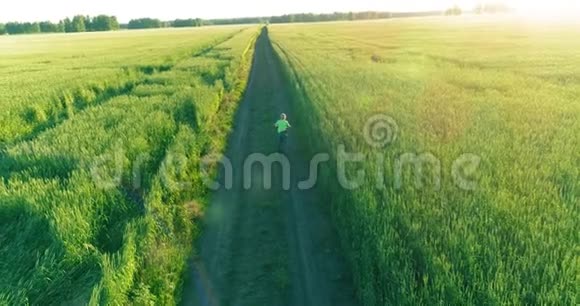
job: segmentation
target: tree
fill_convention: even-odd
[[[158,19],[146,18],[143,18],[139,19],[134,19],[129,21],[128,28],[131,29],[141,29],[154,28],[158,28],[162,27],[162,22]]]
[[[85,29],[85,31],[90,32],[95,31],[93,21],[95,20],[88,15],[84,17]]]
[[[87,26],[87,30],[92,31],[106,31],[115,30],[119,29],[119,24],[115,16],[100,15],[90,19],[90,27]]]
[[[59,24],[55,24],[49,21],[44,21],[39,23],[40,31],[40,32],[45,33],[53,33],[60,32]]]
[[[10,22],[5,25],[5,31],[9,34],[23,34],[40,33],[40,27],[38,23],[31,23],[27,22],[27,23]]]
[[[0,35],[2,35],[6,34],[6,32],[5,25],[1,23],[0,24]]]
[[[460,7],[456,5],[451,8],[450,8],[445,11],[445,15],[450,16],[458,16],[462,14],[462,11]]]
[[[171,24],[172,27],[198,27],[202,25],[202,20],[198,18],[196,19],[178,19],[174,20]]]
[[[85,16],[79,15],[78,15],[74,17],[71,23],[71,27],[72,31],[70,32],[84,32],[86,31]]]
[[[491,2],[492,3],[481,3],[477,5],[474,9],[475,14],[488,14],[507,13],[512,12],[512,9],[508,6],[507,5],[500,2],[495,3]]]
[[[116,16],[109,16],[109,29],[112,30],[118,30],[120,29],[120,25]]]
[[[26,23],[26,33],[41,33],[39,24],[35,22],[36,23]]]
[[[66,33],[70,33],[73,32],[72,21],[68,17],[63,20],[64,28]]]
[[[65,32],[65,24],[63,20],[61,20],[57,25],[57,31],[58,33],[62,33]]]

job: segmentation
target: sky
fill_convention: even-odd
[[[409,11],[442,10],[457,4],[466,9],[470,9],[483,0],[282,0],[212,0],[208,1],[192,0],[167,0],[159,1],[137,0],[16,0],[0,8],[0,22],[17,21],[40,21],[47,20],[54,21],[80,14],[85,15],[96,15],[100,14],[115,15],[122,23],[134,18],[149,17],[165,20],[172,20],[178,18],[205,18],[203,19],[278,15],[304,12],[323,13],[374,10],[379,11]],[[546,12],[574,14],[580,18],[580,0],[495,0],[494,2],[502,1],[522,11],[541,14]]]

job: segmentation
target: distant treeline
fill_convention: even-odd
[[[0,34],[54,33],[63,32],[83,32],[116,30],[120,28],[129,29],[142,29],[172,27],[196,27],[208,25],[257,24],[270,23],[280,23],[342,21],[364,20],[443,15],[462,15],[462,10],[456,6],[443,12],[439,11],[413,12],[380,12],[376,11],[322,14],[291,14],[279,16],[238,18],[205,20],[197,18],[193,19],[178,19],[171,21],[162,21],[158,19],[150,18],[133,19],[127,24],[119,25],[116,17],[103,15],[93,17],[78,15],[71,19],[67,18],[57,23],[52,23],[48,21],[29,23],[10,22],[4,25],[0,23]],[[473,12],[478,14],[511,12],[510,8],[502,4],[481,4],[476,7]]]
[[[474,13],[479,14],[490,14],[505,13],[509,13],[515,11],[510,7],[502,3],[489,3],[485,4],[479,4],[475,7],[474,12]]]
[[[506,5],[502,3],[488,3],[486,4],[479,4],[474,8],[472,12],[476,14],[493,14],[510,13],[514,11],[513,9]],[[463,13],[462,9],[456,5],[444,11],[444,15],[453,16],[462,15]]]
[[[397,18],[402,17],[425,16],[440,15],[441,11],[411,12],[389,12],[367,11],[365,12],[354,12],[342,13],[338,12],[329,14],[289,14],[280,16],[245,18],[223,19],[217,19],[205,21],[207,24],[218,25],[237,24],[260,23],[294,23],[317,22],[340,21],[369,20],[376,19]]]
[[[437,11],[402,13],[368,11],[366,12],[332,13],[332,14],[293,14],[279,16],[263,17],[252,17],[240,18],[218,19],[207,20],[197,19],[188,19],[165,22],[158,19],[144,18],[131,20],[127,25],[121,25],[122,28],[137,29],[171,27],[190,27],[210,25],[256,24],[271,23],[317,22],[334,21],[365,20],[404,17],[440,15],[443,12]]]
[[[47,33],[62,33],[83,32],[106,31],[117,30],[121,28],[134,29],[160,28],[165,27],[197,27],[207,24],[201,19],[177,19],[169,22],[151,18],[144,18],[131,20],[128,24],[120,25],[115,16],[100,15],[95,17],[77,15],[71,19],[67,18],[56,23],[48,21],[38,22],[9,22],[5,24],[0,23],[0,35],[7,34],[24,34]]]
[[[22,23],[18,22],[9,22],[5,24],[0,24],[0,34],[22,34],[45,33],[60,33],[83,32],[106,31],[115,30],[119,29],[119,24],[115,16],[100,15],[95,17],[77,15],[71,19],[67,18],[56,23],[48,21],[38,22],[26,22]]]
[[[133,29],[146,29],[151,28],[174,27],[197,27],[201,26],[205,24],[203,20],[198,18],[196,19],[177,19],[173,21],[162,21],[158,19],[148,18],[132,19],[128,24],[122,26],[122,28]]]
[[[78,15],[71,19],[67,18],[57,23],[53,23],[48,21],[29,23],[10,22],[6,24],[0,24],[0,34],[60,33],[102,31],[116,30],[120,28],[127,29],[143,29],[173,27],[196,27],[208,25],[255,24],[266,23],[322,22],[327,21],[365,20],[403,17],[438,15],[442,13],[438,11],[403,13],[381,12],[369,11],[367,12],[334,13],[330,14],[294,14],[278,16],[203,20],[198,18],[192,19],[178,19],[171,21],[163,21],[159,19],[149,18],[142,18],[130,20],[127,24],[119,24],[115,16],[111,16],[101,15],[93,17]]]

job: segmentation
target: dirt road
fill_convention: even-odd
[[[191,279],[184,287],[183,305],[311,305],[315,306],[334,305],[356,305],[350,274],[339,249],[338,240],[327,213],[322,210],[324,203],[315,189],[306,191],[297,189],[297,182],[305,180],[308,176],[310,159],[302,155],[299,141],[291,132],[285,152],[290,162],[291,187],[288,191],[282,188],[282,167],[276,166],[272,167],[272,188],[263,188],[263,167],[256,165],[251,170],[251,189],[244,188],[243,167],[247,157],[254,153],[271,154],[277,150],[277,140],[273,124],[281,112],[287,113],[291,122],[293,115],[292,102],[267,34],[263,32],[257,42],[251,78],[245,97],[236,116],[235,130],[231,137],[226,155],[232,162],[234,170],[233,188],[216,190],[204,219],[203,234],[196,248],[198,252],[191,270]]]

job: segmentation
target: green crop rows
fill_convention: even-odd
[[[354,276],[357,293],[363,305],[569,305],[578,304],[580,269],[580,43],[578,26],[561,23],[534,23],[496,18],[426,18],[383,21],[270,26],[268,31],[293,95],[292,126],[310,154],[329,152],[333,162],[341,159],[340,146],[350,153],[361,153],[365,161],[346,168],[346,177],[354,178],[363,170],[366,175],[357,189],[341,188],[340,169],[335,162],[320,167],[319,184],[324,191]],[[236,108],[248,81],[258,27],[220,27],[64,35],[44,35],[0,37],[0,293],[0,304],[172,305],[178,303],[185,269],[208,193],[199,168],[202,156],[223,152]],[[373,146],[364,127],[378,114],[388,116],[397,124],[389,126],[397,136],[383,146]],[[425,158],[419,171],[416,161],[400,166],[408,156]],[[458,164],[466,156],[479,163]],[[458,183],[458,175],[471,184]]]
[[[270,26],[270,36],[294,89],[298,118],[293,118],[311,152],[330,152],[335,160],[338,145],[345,145],[346,152],[364,152],[367,162],[346,172],[352,178],[360,168],[366,170],[366,181],[360,188],[350,191],[338,187],[336,167],[323,167],[322,182],[328,192],[335,222],[352,265],[358,293],[364,305],[417,304],[486,305],[571,305],[577,303],[580,268],[579,208],[580,178],[580,43],[578,27],[567,24],[537,24],[497,19],[454,19],[428,18],[374,22]],[[439,184],[429,176],[417,186],[412,171],[405,170],[402,182],[395,178],[397,161],[406,153],[428,154],[439,162],[441,173]],[[365,121],[377,114],[387,114],[398,124],[398,138],[388,146],[378,149],[368,144],[363,136]],[[459,188],[452,178],[452,164],[466,152],[478,156],[481,162],[468,178],[477,184],[473,191]],[[384,183],[380,184],[375,173],[380,173]],[[385,159],[377,161],[377,153]]]
[[[222,27],[215,28],[18,37],[1,37],[0,42],[0,120],[2,124],[0,131],[0,265],[0,304],[114,304],[164,305],[177,303],[185,266],[197,228],[191,221],[202,209],[206,195],[197,166],[201,155],[223,150],[235,109],[248,79],[254,41],[260,30],[256,27]],[[176,183],[182,181],[189,182],[186,189]]]

